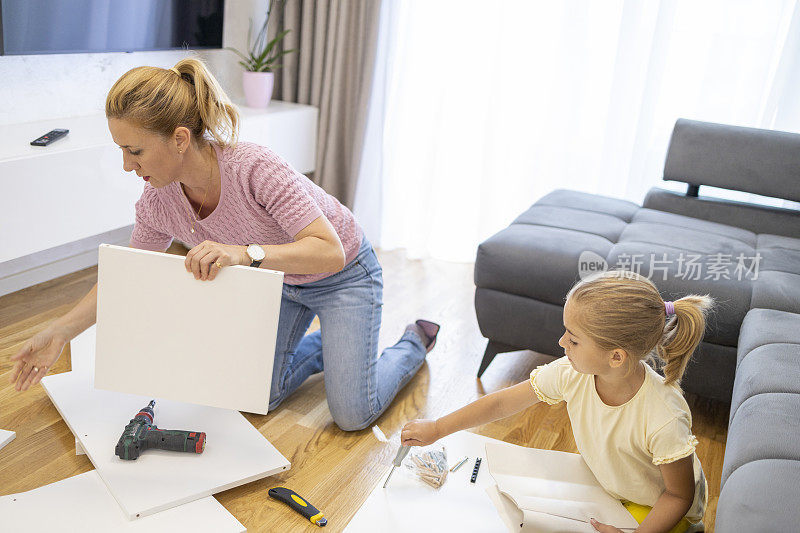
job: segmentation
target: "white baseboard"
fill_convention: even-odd
[[[128,226],[122,228],[8,261],[0,263],[0,296],[4,295],[90,267],[97,264],[98,246],[103,243],[127,246],[129,241],[133,226]]]

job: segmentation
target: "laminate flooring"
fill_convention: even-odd
[[[486,344],[478,329],[474,308],[473,265],[430,260],[408,260],[402,251],[378,252],[384,271],[384,305],[380,349],[395,343],[408,323],[423,317],[443,324],[439,340],[420,371],[399,394],[376,424],[395,442],[404,423],[409,419],[441,416],[481,396],[526,379],[532,369],[555,358],[527,351],[498,355],[481,380],[474,378]],[[322,373],[311,378],[276,410],[266,415],[244,415],[292,464],[290,471],[216,494],[217,500],[251,531],[317,531],[317,527],[266,495],[269,488],[280,485],[290,487],[322,510],[328,519],[327,531],[341,531],[385,474],[397,448],[378,442],[370,430],[348,433],[337,429],[327,408]],[[97,268],[89,268],[0,298],[0,428],[17,431],[17,438],[0,451],[0,496],[25,491],[94,469],[85,455],[75,456],[75,439],[39,384],[25,393],[17,393],[8,382],[9,359],[27,339],[69,310],[97,281]],[[522,446],[577,452],[564,403],[554,406],[538,404],[514,416],[476,428],[475,432]],[[726,442],[729,405],[687,394],[699,445],[696,450],[709,482],[709,506],[705,517],[706,531],[712,533]],[[51,371],[57,373],[71,370],[68,347]],[[169,252],[186,253],[177,244]]]

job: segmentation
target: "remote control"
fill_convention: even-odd
[[[30,143],[31,145],[38,146],[46,146],[59,139],[65,136],[69,133],[69,129],[54,129],[38,138]]]

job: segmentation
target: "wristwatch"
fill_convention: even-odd
[[[251,261],[250,267],[258,268],[260,266],[266,255],[264,249],[260,246],[256,244],[251,244],[247,247],[246,252],[252,262]]]

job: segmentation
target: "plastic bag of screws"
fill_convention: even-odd
[[[405,462],[405,466],[414,473],[418,475],[421,480],[435,488],[441,487],[447,479],[448,469],[446,448],[442,447],[441,449],[433,449],[425,451],[421,453],[412,453]]]

